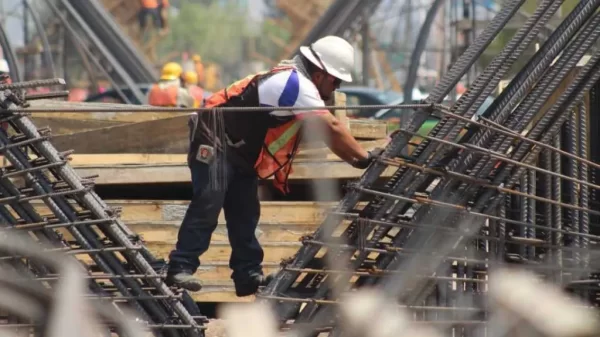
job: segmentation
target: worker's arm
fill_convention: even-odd
[[[347,128],[327,110],[322,109],[325,105],[317,89],[311,81],[295,71],[283,71],[273,75],[259,85],[259,102],[261,106],[305,108],[307,110],[297,109],[290,111],[273,111],[274,115],[284,116],[295,115],[296,119],[303,121],[304,125],[303,129],[306,137],[312,140],[318,139],[324,141],[333,152],[343,160],[356,167],[365,168],[374,157],[364,150],[352,136]]]
[[[350,133],[350,132],[336,117],[329,113],[323,113],[304,118],[305,128],[305,133],[309,137],[314,139],[316,137],[322,139],[333,152],[343,160],[351,164],[368,159],[369,153],[361,147],[361,146]]]

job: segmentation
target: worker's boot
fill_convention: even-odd
[[[194,277],[192,273],[188,271],[182,271],[180,272],[172,273],[168,273],[165,282],[168,286],[172,286],[185,289],[186,290],[194,292],[200,291],[202,287],[201,281]]]
[[[261,273],[253,273],[247,279],[243,280],[234,280],[235,288],[236,292],[236,296],[241,297],[252,295],[258,291],[259,287],[263,287],[267,285],[274,277],[273,273],[266,276]]]

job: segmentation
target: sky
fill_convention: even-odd
[[[22,0],[0,0],[0,13],[3,20],[6,20],[4,24],[5,29],[10,41],[13,46],[18,47],[23,45],[24,38],[22,23]],[[20,12],[15,15],[8,15],[12,11],[16,10]],[[29,0],[34,2],[37,1],[43,1],[41,0]],[[17,14],[20,17],[16,17]]]

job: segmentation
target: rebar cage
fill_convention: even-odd
[[[119,219],[119,210],[108,207],[93,191],[93,177],[79,177],[68,163],[70,152],[59,153],[48,140],[50,135],[48,129],[38,129],[25,112],[14,113],[5,111],[26,107],[27,100],[52,97],[52,94],[26,96],[24,89],[41,86],[51,87],[65,84],[63,80],[38,81],[0,85],[0,106],[5,112],[0,115],[0,148],[5,164],[0,171],[0,213],[1,231],[26,232],[32,246],[40,246],[48,251],[59,252],[81,265],[89,285],[88,294],[91,298],[113,304],[118,308],[135,312],[135,318],[157,336],[203,336],[205,317],[201,316],[197,306],[187,293],[167,287],[163,282],[165,261],[155,258],[142,243],[139,237],[128,229]],[[44,287],[53,287],[62,277],[55,268],[31,262],[20,254],[16,255],[4,254],[0,260],[9,260],[29,277]],[[15,327],[21,322],[24,327],[31,326],[31,322],[10,320]]]
[[[561,5],[562,1],[539,1],[538,7],[456,104],[448,108],[433,106],[415,110],[407,128],[396,133],[377,162],[372,164],[359,181],[348,186],[348,192],[315,233],[302,239],[304,245],[293,258],[282,262],[283,268],[259,297],[275,306],[283,327],[297,327],[311,335],[322,333],[339,336],[345,329],[337,320],[336,307],[342,295],[363,287],[375,287],[413,311],[415,320],[442,323],[454,334],[467,336],[485,333],[487,315],[487,294],[490,271],[506,265],[529,269],[578,297],[596,305],[598,281],[593,249],[598,237],[593,227],[599,213],[594,205],[598,197],[596,182],[599,164],[596,136],[600,52],[594,47],[600,34],[598,8],[600,1],[580,2],[480,117],[474,114]],[[440,103],[524,2],[516,0],[508,2],[466,51],[424,102]],[[415,133],[435,110],[445,116],[426,137]],[[395,172],[383,185],[376,183],[383,172],[391,167]],[[407,146],[413,136],[422,139],[416,148],[407,154]],[[365,207],[357,206],[360,198],[369,200]],[[585,54],[592,57],[578,65]]]

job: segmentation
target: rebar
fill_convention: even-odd
[[[145,321],[156,336],[204,336],[204,320],[187,292],[175,293],[165,285],[161,269],[165,263],[157,259],[139,242],[134,242],[132,232],[116,217],[114,212],[93,191],[93,184],[87,179],[78,176],[68,163],[67,158],[70,152],[59,152],[51,145],[46,131],[38,130],[27,114],[7,112],[11,109],[22,109],[28,97],[15,97],[10,90],[64,84],[60,78],[22,83],[0,84],[0,88],[8,90],[0,93],[0,106],[5,107],[0,113],[8,122],[8,129],[0,129],[0,151],[10,165],[4,167],[0,173],[0,219],[2,223],[1,235],[27,233],[31,245],[40,245],[48,253],[60,253],[71,262],[85,256],[87,260],[83,269],[84,279],[96,293],[86,294],[90,298],[101,298],[112,302],[121,310],[133,310],[138,320]],[[19,265],[19,270],[27,271],[33,281],[54,285],[65,277],[52,267],[34,263],[23,264],[23,254],[8,251],[0,257],[1,264]],[[42,200],[52,214],[41,215],[31,203],[34,200]],[[17,176],[22,177],[26,183],[26,188],[17,188],[12,178]],[[58,229],[65,229],[74,238],[70,241],[65,241],[59,233]],[[104,275],[97,275],[100,270]]]
[[[560,7],[563,1],[540,1],[536,10],[455,105],[444,109],[435,105],[417,108],[410,125],[393,134],[382,156],[372,164],[358,181],[347,184],[347,193],[338,206],[329,213],[317,231],[301,239],[303,246],[292,259],[282,262],[282,270],[258,296],[276,307],[281,323],[290,321],[306,336],[325,331],[331,336],[340,336],[343,329],[331,304],[338,305],[341,294],[364,286],[375,287],[404,306],[411,307],[415,319],[430,322],[452,321],[465,322],[487,322],[490,314],[485,300],[491,269],[508,264],[519,264],[582,298],[592,306],[599,302],[593,279],[599,277],[592,267],[599,257],[592,249],[600,244],[592,217],[599,215],[590,199],[596,200],[599,189],[595,177],[600,166],[595,143],[588,141],[590,106],[584,98],[600,78],[600,53],[596,48],[585,66],[576,65],[600,38],[600,15],[594,14],[600,5],[600,0],[579,2],[481,117],[473,118],[475,112]],[[494,35],[480,39],[444,79],[426,103],[438,103],[460,79],[461,72],[477,54],[472,53]],[[474,328],[468,323],[456,323],[448,335],[472,336],[486,333],[488,327]],[[444,117],[427,136],[416,133],[422,121],[436,111]],[[521,5],[517,1],[508,1],[493,22],[498,25]],[[395,173],[382,184],[374,180],[388,167],[395,167]],[[411,153],[404,148],[413,136],[423,140]],[[355,207],[360,197],[368,200],[366,207]],[[479,308],[477,313],[465,313],[459,308]],[[500,26],[485,29],[488,34]],[[308,325],[321,328],[310,331]]]

